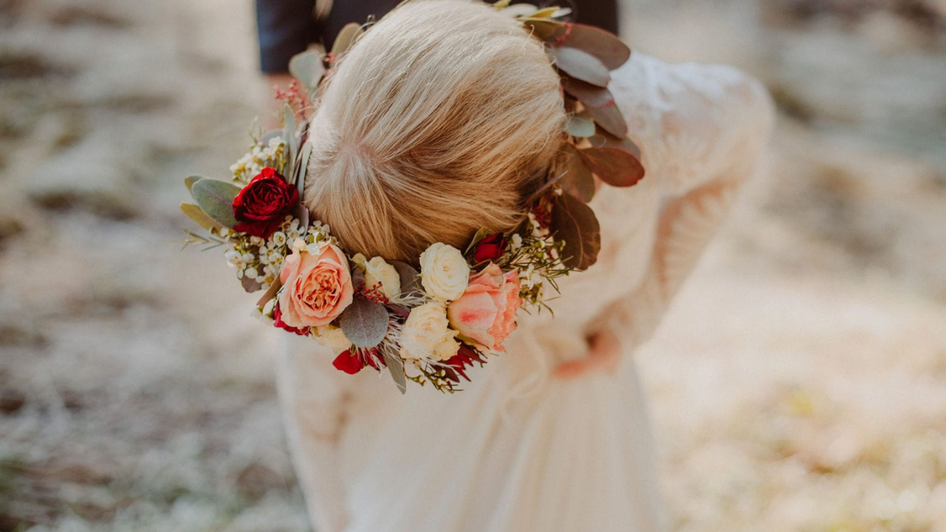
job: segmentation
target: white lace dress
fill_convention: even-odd
[[[754,173],[774,113],[765,89],[741,72],[725,66],[670,65],[638,53],[614,75],[611,89],[627,119],[632,138],[641,146],[647,177],[632,189],[604,189],[592,203],[602,226],[602,249],[598,264],[561,282],[563,296],[553,302],[555,320],[546,313],[523,318],[507,345],[507,353],[474,372],[463,393],[444,395],[429,388],[411,387],[403,397],[385,377],[367,370],[352,378],[332,368],[332,355],[305,339],[287,338],[289,345],[280,358],[279,386],[297,469],[317,532],[650,532],[664,529],[646,408],[631,355],[648,338],[729,207],[741,183]],[[614,332],[623,342],[624,357],[617,368],[601,367],[567,380],[555,376],[559,364],[587,356],[586,334],[604,330]]]

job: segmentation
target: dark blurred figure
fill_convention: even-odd
[[[319,43],[329,50],[343,25],[352,22],[364,23],[372,16],[377,20],[399,4],[401,0],[304,0],[256,0],[261,63],[261,71],[272,76],[277,83],[287,81],[283,76],[287,71],[290,57],[307,49],[310,44]],[[596,26],[617,34],[618,25],[617,0],[548,0],[541,2],[522,0],[529,3],[553,5],[572,8],[575,21]]]

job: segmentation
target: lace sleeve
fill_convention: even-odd
[[[670,65],[639,54],[616,74],[613,91],[627,118],[632,137],[641,146],[648,177],[656,180],[665,200],[659,215],[650,261],[642,279],[633,292],[603,309],[597,328],[605,327],[635,347],[650,337],[671,300],[695,266],[702,252],[728,213],[741,185],[755,173],[774,118],[773,106],[765,88],[757,81],[732,67],[694,64]]]
[[[738,166],[754,165],[773,121],[773,106],[766,90],[759,82],[736,68],[722,65],[705,65],[692,63],[669,64],[642,54],[634,54],[629,62],[615,73],[612,88],[619,106],[627,118],[631,137],[641,146],[648,175],[659,180],[665,194],[680,195]]]

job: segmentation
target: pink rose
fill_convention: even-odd
[[[516,329],[515,315],[521,304],[519,295],[520,284],[517,272],[511,271],[504,274],[498,265],[491,263],[478,274],[471,276],[468,287],[460,298],[450,303],[447,313],[450,324],[463,336],[491,350],[503,352],[503,341]]]
[[[306,248],[296,249],[286,258],[279,275],[284,287],[278,299],[282,322],[294,328],[326,326],[339,316],[352,302],[354,290],[347,258],[341,250],[333,245],[321,244],[316,255],[309,253]]]

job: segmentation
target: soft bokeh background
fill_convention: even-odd
[[[669,510],[677,531],[930,532],[946,529],[946,0],[628,0],[623,7],[624,37],[634,48],[673,60],[721,61],[743,67],[767,82],[781,109],[767,176],[756,182],[671,311],[658,336],[638,355],[654,414]],[[251,1],[0,0],[0,531],[307,531],[302,499],[288,460],[275,395],[269,347],[277,333],[251,323],[248,302],[216,253],[178,253],[185,223],[176,206],[186,195],[180,178],[191,173],[219,176],[247,147],[246,130],[269,93],[255,72],[255,38]]]

